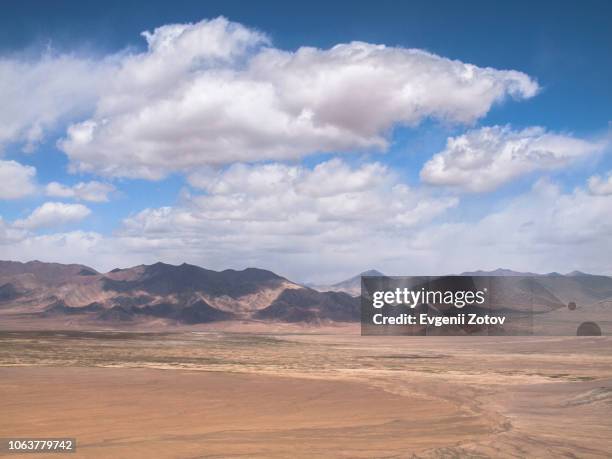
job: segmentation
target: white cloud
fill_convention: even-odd
[[[537,181],[532,190],[517,197],[501,208],[475,221],[450,222],[418,232],[412,240],[414,250],[422,255],[418,264],[433,267],[435,272],[455,272],[478,269],[492,269],[500,267],[544,273],[553,271],[566,272],[576,269],[597,274],[611,274],[608,248],[612,246],[612,217],[609,211],[612,206],[612,196],[594,196],[580,187],[569,193],[563,193],[558,186],[542,178]]]
[[[479,218],[457,219],[436,210],[436,202],[444,207],[444,199],[429,198],[430,206],[422,204],[427,196],[415,189],[417,205],[408,205],[417,223],[400,226],[393,221],[394,204],[402,195],[385,195],[390,204],[387,219],[379,220],[380,215],[347,222],[342,215],[334,216],[330,207],[324,218],[313,204],[305,211],[287,206],[281,209],[285,219],[275,220],[263,213],[245,219],[245,214],[233,213],[220,202],[213,204],[210,200],[235,198],[239,191],[236,187],[224,194],[212,194],[202,203],[198,197],[187,199],[181,206],[145,210],[126,221],[123,229],[108,237],[79,231],[36,236],[0,223],[0,241],[3,257],[22,260],[37,258],[54,261],[86,263],[103,270],[161,260],[173,263],[190,262],[214,269],[237,268],[252,266],[267,268],[296,280],[329,281],[351,275],[373,266],[389,274],[412,275],[456,273],[468,270],[504,267],[518,270],[541,272],[579,270],[611,275],[608,248],[612,246],[612,195],[594,195],[580,188],[565,194],[553,183],[540,179],[531,190],[501,206],[495,211]],[[298,172],[298,179],[287,180],[291,190],[313,170]],[[283,192],[267,204],[283,206]],[[437,214],[435,222],[423,210],[424,206]],[[262,199],[266,192],[262,190],[254,200]],[[371,190],[360,192],[375,196],[376,192]],[[323,198],[309,198],[318,203]]]
[[[538,84],[523,73],[479,67],[418,50],[356,42],[320,49],[306,47],[290,52],[270,47],[266,35],[222,18],[197,23],[165,26],[144,34],[148,44],[147,52],[122,56],[117,72],[100,95],[94,115],[90,119],[72,125],[59,145],[69,155],[74,170],[89,171],[104,175],[159,178],[170,172],[206,165],[296,158],[313,153],[384,149],[388,146],[388,135],[395,124],[414,125],[429,117],[455,123],[471,123],[486,114],[493,104],[509,96],[518,99],[533,97],[538,89]]]
[[[518,131],[513,130],[508,126],[493,126],[472,130],[460,136],[449,138],[445,149],[427,162],[421,172],[421,179],[429,184],[456,187],[465,191],[474,192],[490,191],[520,176],[539,170],[549,170],[564,167],[579,159],[603,149],[606,143],[588,141],[568,135],[551,133],[540,127],[532,127]]]
[[[109,200],[108,195],[115,190],[115,187],[109,184],[96,181],[92,181],[88,182],[80,182],[71,187],[55,182],[48,183],[45,190],[47,196],[67,198],[73,198],[80,200],[95,202],[106,202]]]
[[[351,275],[369,267],[375,267],[391,274],[438,274],[504,267],[520,270],[541,272],[582,270],[589,272],[610,274],[608,247],[612,246],[612,196],[595,196],[580,188],[564,194],[558,186],[545,180],[538,181],[533,188],[490,213],[478,218],[453,217],[446,212],[454,204],[450,198],[434,198],[418,190],[407,190],[387,176],[384,187],[390,186],[393,192],[379,193],[381,185],[374,185],[353,201],[349,192],[327,197],[311,197],[300,203],[299,185],[315,172],[309,170],[297,172],[289,188],[284,184],[271,193],[263,190],[256,196],[239,195],[237,185],[225,189],[226,193],[191,198],[180,207],[149,209],[125,221],[125,228],[117,234],[126,253],[137,253],[149,260],[159,258],[178,263],[186,260],[215,268],[255,266],[263,266],[293,278],[325,281]],[[265,213],[270,206],[277,212]],[[381,201],[388,205],[385,211]]]
[[[152,253],[180,263],[181,258],[192,261],[205,260],[207,265],[219,268],[252,265],[273,268],[286,275],[302,275],[305,271],[316,270],[312,265],[318,259],[321,271],[335,269],[339,263],[359,262],[379,255],[377,247],[409,237],[413,230],[442,215],[458,203],[456,197],[432,196],[407,186],[388,168],[378,163],[351,166],[336,158],[311,168],[281,164],[251,165],[238,164],[216,173],[209,171],[191,176],[191,183],[203,189],[206,193],[187,197],[179,206],[147,209],[125,220],[123,228],[117,234],[123,240],[129,240],[132,245],[143,247],[143,256],[150,257]]]
[[[192,173],[187,179],[192,185],[206,190],[214,194],[246,193],[257,195],[264,195],[269,193],[284,192],[293,187],[301,194],[312,197],[332,196],[344,193],[364,191],[396,179],[393,173],[385,166],[379,163],[372,163],[364,164],[357,168],[352,168],[344,161],[337,159],[333,159],[314,166],[312,170],[297,166],[290,166],[279,163],[255,166],[240,164],[235,164],[222,173],[216,173],[210,170]]]
[[[297,186],[299,191],[309,196],[318,197],[332,196],[348,192],[354,192],[365,191],[371,188],[382,185],[387,181],[396,179],[392,173],[386,167],[379,163],[366,164],[358,169],[352,169],[346,164],[338,160],[334,160],[319,164],[309,173],[304,178]]]
[[[102,266],[118,266],[117,263],[137,261],[128,254],[122,253],[119,245],[114,245],[113,238],[106,238],[95,232],[74,231],[70,232],[39,235],[23,232],[19,238],[14,237],[10,240],[3,240],[0,236],[0,245],[3,254],[2,258],[26,262],[26,261],[37,260],[59,263],[80,263],[98,268]]]
[[[14,221],[14,226],[17,228],[29,229],[30,230],[45,227],[54,227],[82,220],[91,213],[90,209],[81,204],[67,204],[59,202],[47,202],[35,209],[26,219]]]
[[[263,34],[234,23],[226,24],[222,21],[211,21],[206,29],[198,28],[188,24],[167,25],[143,34],[149,45],[150,53],[140,55],[123,52],[107,56],[87,56],[83,53],[62,53],[49,49],[39,54],[31,53],[9,54],[0,57],[0,98],[2,105],[0,112],[0,150],[9,143],[21,142],[25,152],[32,152],[44,138],[48,131],[59,127],[62,122],[72,122],[76,119],[91,115],[99,101],[101,109],[119,108],[128,98],[130,103],[135,103],[138,98],[143,102],[152,95],[167,91],[202,59],[221,65],[225,61],[234,59],[247,52],[253,44],[267,44],[267,39]],[[115,80],[121,74],[121,81],[118,85]]]
[[[597,175],[590,177],[588,181],[588,186],[591,193],[597,195],[601,195],[605,196],[608,195],[612,195],[612,172],[608,172],[607,177],[602,177]]]
[[[38,143],[43,140],[46,131],[58,127],[59,121],[69,121],[78,116],[85,116],[92,110],[102,86],[108,80],[106,77],[113,67],[108,60],[91,59],[70,54],[61,54],[47,52],[40,56],[12,55],[0,56],[0,99],[2,106],[0,113],[0,150],[10,142],[22,142],[24,151],[29,152],[35,149]]]
[[[236,220],[246,222],[274,222],[277,228],[293,221],[304,230],[303,223],[310,221],[316,234],[326,225],[359,220],[361,225],[375,229],[393,226],[403,227],[422,222],[422,218],[407,218],[418,209],[420,217],[428,215],[432,217],[456,204],[456,198],[431,198],[401,183],[396,175],[381,163],[368,163],[353,167],[336,158],[316,165],[313,169],[276,163],[261,165],[234,164],[224,171],[214,174],[208,171],[202,176],[192,173],[190,180],[192,184],[206,190],[206,194],[192,197],[190,214],[200,219],[217,221]],[[434,213],[425,209],[440,209]]]
[[[25,231],[21,229],[15,228],[10,224],[5,222],[1,215],[0,217],[0,246],[3,246],[13,244],[22,241],[27,235]]]
[[[36,178],[36,169],[31,166],[26,166],[14,161],[0,160],[0,200],[18,199],[35,193],[36,189],[35,176]]]

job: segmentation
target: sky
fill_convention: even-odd
[[[156,261],[197,264],[211,269],[267,268],[296,281],[333,282],[371,268],[395,275],[430,275],[503,267],[520,271],[612,273],[612,23],[612,5],[608,2],[399,2],[104,2],[7,2],[0,17],[0,259],[83,263],[102,271]]]

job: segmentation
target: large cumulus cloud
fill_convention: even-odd
[[[471,123],[486,114],[493,104],[509,97],[520,99],[532,97],[538,90],[537,82],[521,72],[479,67],[419,50],[357,42],[337,45],[328,49],[303,47],[291,52],[275,48],[264,34],[221,18],[192,24],[167,25],[144,34],[149,47],[144,52],[127,54],[121,58],[109,84],[101,92],[92,117],[69,126],[67,134],[59,144],[69,157],[74,170],[91,171],[102,175],[159,178],[170,172],[210,164],[291,159],[318,152],[340,152],[360,150],[384,150],[388,146],[390,130],[397,124],[414,125],[429,117],[455,123]]]

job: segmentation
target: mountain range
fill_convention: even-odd
[[[602,305],[612,302],[612,277],[608,276],[590,274],[578,271],[574,271],[564,274],[553,272],[545,274],[539,274],[528,272],[519,272],[506,269],[497,269],[493,271],[478,271],[461,273],[462,276],[483,276],[504,277],[506,283],[513,283],[512,279],[516,278],[515,284],[524,284],[529,283],[529,291],[534,295],[546,295],[552,303],[560,303],[566,305],[571,302],[587,307]]]
[[[57,263],[0,261],[0,320],[11,317],[34,322],[38,319],[53,319],[97,323],[114,323],[137,324],[149,321],[165,324],[192,324],[227,321],[270,322],[320,324],[342,322],[357,322],[360,318],[360,290],[361,276],[384,276],[379,271],[371,270],[335,284],[312,287],[301,285],[267,270],[254,268],[216,271],[189,264],[173,265],[162,263],[143,265],[101,273],[86,265]],[[595,305],[607,305],[612,303],[612,277],[574,272],[566,274],[551,273],[542,275],[500,269],[493,271],[478,271],[461,273],[470,276],[499,276],[517,311],[527,307],[536,312],[545,312],[562,308],[572,301],[582,306]]]
[[[0,314],[32,318],[73,317],[83,320],[109,322],[137,322],[156,318],[175,323],[191,324],[233,320],[295,322],[317,323],[358,321],[359,317],[359,300],[343,292],[319,292],[290,281],[270,271],[254,268],[248,268],[240,271],[234,270],[215,271],[184,263],[178,266],[162,263],[143,265],[101,273],[87,266],[74,264],[67,265],[35,261],[24,263],[0,260]]]

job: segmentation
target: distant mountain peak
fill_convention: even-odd
[[[586,273],[576,270],[573,271],[568,273],[567,272],[566,276],[591,276],[591,274]]]
[[[538,274],[530,272],[520,272],[509,269],[503,268],[499,268],[489,271],[484,270],[480,270],[465,272],[463,272],[459,275],[466,276],[527,276],[537,276]]]
[[[375,269],[370,269],[348,279],[329,285],[316,285],[311,287],[320,292],[343,292],[353,296],[359,296],[361,292],[361,277],[378,276],[385,276],[383,273]]]
[[[381,272],[375,269],[370,269],[359,274],[359,276],[364,276],[368,277],[377,276],[383,276],[385,275]]]

